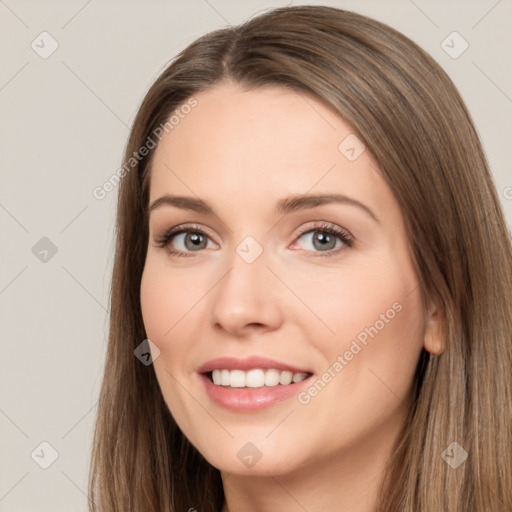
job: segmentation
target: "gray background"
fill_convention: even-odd
[[[119,168],[129,129],[146,90],[174,55],[200,35],[228,24],[237,24],[261,10],[288,4],[283,1],[185,0],[164,2],[79,0],[60,2],[0,0],[0,148],[2,157],[0,179],[0,324],[2,348],[0,363],[0,511],[86,511],[89,456],[108,329],[108,299],[113,251],[113,231],[117,188],[100,201],[92,197],[93,188],[100,186]],[[428,51],[451,76],[470,109],[487,154],[510,227],[512,221],[512,174],[509,169],[512,126],[512,77],[510,56],[512,45],[512,0],[449,1],[405,0],[397,1],[346,1],[294,2],[337,6],[369,15],[398,29]],[[47,59],[40,56],[51,49],[52,39],[39,35],[46,30],[59,46]],[[470,46],[458,58],[452,57],[463,48],[463,40],[447,36],[456,30]],[[40,467],[52,463],[53,449],[59,455],[47,469]]]

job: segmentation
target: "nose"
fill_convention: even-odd
[[[283,302],[280,298],[280,294],[284,293],[279,281],[267,266],[267,261],[264,253],[250,264],[237,254],[230,260],[231,267],[215,288],[211,298],[211,316],[214,328],[223,330],[238,337],[243,336],[255,331],[264,332],[278,329],[283,321],[282,308]]]

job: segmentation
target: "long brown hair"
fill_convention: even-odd
[[[389,26],[355,13],[323,6],[291,6],[268,11],[238,26],[218,30],[201,37],[179,54],[152,85],[137,114],[126,149],[125,165],[172,114],[195,94],[228,79],[248,89],[274,84],[316,97],[344,117],[375,158],[402,209],[425,304],[435,302],[444,312],[445,353],[437,357],[423,351],[416,372],[414,401],[383,479],[378,506],[380,512],[486,512],[512,510],[512,245],[490,171],[472,120],[454,84],[437,63],[413,42]],[[119,188],[115,256],[112,285],[109,341],[92,452],[89,491],[91,512],[180,511],[194,508],[202,512],[219,512],[224,498],[220,475],[185,438],[173,419],[163,399],[153,368],[134,358],[134,349],[146,338],[140,306],[140,285],[148,241],[147,205],[152,151],[125,172]],[[460,447],[469,454],[456,469],[445,460]]]

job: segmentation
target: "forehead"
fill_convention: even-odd
[[[216,198],[230,199],[234,203],[238,197],[242,205],[267,199],[272,201],[290,194],[305,194],[309,192],[335,192],[355,195],[374,203],[379,202],[387,186],[378,171],[378,166],[369,151],[365,150],[357,156],[364,146],[355,136],[352,129],[341,116],[314,97],[282,87],[270,86],[248,90],[229,82],[194,95],[197,104],[164,136],[156,149],[151,172],[150,202],[163,193],[197,195],[215,204]]]

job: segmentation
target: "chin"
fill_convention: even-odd
[[[280,475],[289,473],[297,469],[302,466],[301,462],[298,458],[295,452],[286,453],[286,450],[277,451],[274,447],[264,446],[263,443],[253,443],[249,441],[244,443],[231,442],[226,444],[222,452],[216,451],[201,451],[202,454],[209,463],[220,471],[230,474],[259,476]]]

